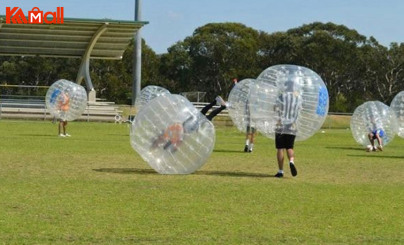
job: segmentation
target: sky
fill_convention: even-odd
[[[141,34],[147,44],[158,54],[167,53],[167,48],[193,34],[195,29],[209,23],[230,22],[238,22],[257,30],[269,33],[284,31],[317,21],[324,22],[331,22],[344,25],[367,37],[373,36],[381,44],[388,47],[391,42],[404,42],[404,0],[247,0],[141,0],[141,20],[150,22],[141,29]],[[135,0],[4,0],[0,0],[0,15],[5,15],[7,7],[19,7],[26,13],[34,7],[38,7],[45,12],[56,11],[56,7],[64,7],[64,18],[102,19],[107,18],[117,20],[134,20],[135,6]]]

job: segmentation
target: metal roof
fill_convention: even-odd
[[[124,51],[136,32],[144,25],[149,22],[123,21],[104,19],[99,20],[85,19],[77,19],[65,18],[63,24],[6,24],[6,20],[5,16],[0,16],[0,56],[32,56],[53,57],[82,58],[86,51],[90,49],[90,59],[121,59]],[[89,49],[89,45],[93,46]]]

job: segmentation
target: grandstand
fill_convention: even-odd
[[[53,120],[52,116],[46,107],[45,96],[48,86],[15,85],[0,85],[0,119],[4,118],[11,119],[24,119],[47,120]],[[87,106],[81,117],[76,120],[83,121],[118,122],[120,123],[130,120],[123,117],[123,113],[114,102],[108,102],[98,98],[97,101],[88,101]],[[232,125],[231,119],[229,118],[228,111],[224,110],[215,118],[214,123],[217,125]],[[209,103],[196,101],[192,104],[199,110],[200,110]],[[213,109],[218,108],[218,106],[214,106]],[[192,102],[194,98],[190,97]]]
[[[89,19],[80,19],[64,18],[64,24],[59,25],[51,24],[7,24],[5,20],[5,16],[0,16],[0,56],[32,56],[66,58],[77,58],[81,59],[80,67],[76,67],[78,71],[76,81],[79,84],[85,82],[89,100],[86,110],[83,115],[79,120],[115,121],[115,116],[120,113],[117,106],[112,102],[106,102],[96,98],[96,94],[91,79],[89,71],[89,63],[91,59],[121,59],[123,53],[131,40],[139,29],[149,22],[133,21],[122,21],[106,19],[99,20]],[[44,96],[18,95],[12,93],[1,94],[0,103],[0,118],[17,118],[48,119],[51,117],[45,106]],[[23,89],[25,85],[13,85]],[[11,86],[3,84],[5,86]]]
[[[46,106],[44,98],[26,96],[14,97],[6,96],[8,97],[0,96],[0,119],[25,119],[48,120],[53,120],[53,117],[50,113]],[[96,101],[98,102],[88,102],[87,107],[80,118],[76,120],[83,121],[94,121],[111,122],[115,122],[116,118],[121,112],[116,104],[112,102]]]

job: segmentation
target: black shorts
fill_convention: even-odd
[[[296,137],[295,135],[285,134],[277,134],[279,133],[275,134],[275,144],[277,149],[293,149],[294,147],[294,142]]]

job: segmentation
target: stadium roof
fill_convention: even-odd
[[[5,16],[0,16],[0,56],[32,56],[53,57],[82,58],[89,51],[89,59],[121,59],[124,51],[136,32],[144,25],[149,22],[127,21],[123,21],[104,19],[95,20],[93,19],[79,19],[65,18],[63,24],[6,24],[6,20]]]

